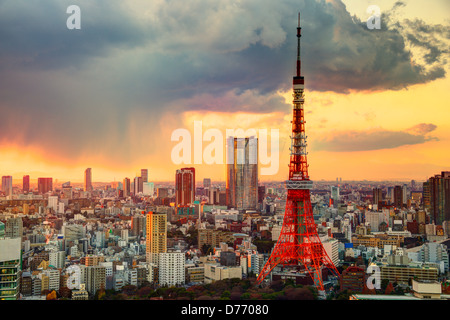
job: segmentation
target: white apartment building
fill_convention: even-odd
[[[175,286],[179,285],[184,284],[185,280],[185,254],[180,251],[175,252],[159,253],[159,286]]]
[[[49,264],[53,266],[58,269],[63,269],[65,266],[65,262],[66,256],[65,251],[53,251],[49,252]]]

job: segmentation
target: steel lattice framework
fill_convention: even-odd
[[[337,278],[340,274],[326,252],[319,238],[313,216],[310,195],[313,183],[309,178],[307,159],[304,113],[304,78],[301,74],[300,43],[301,31],[299,14],[298,18],[297,37],[298,41],[297,52],[297,70],[296,75],[293,79],[293,114],[289,172],[289,178],[286,182],[287,196],[284,220],[279,238],[268,260],[259,274],[256,283],[261,283],[272,271],[277,265],[286,266],[295,266],[304,269],[312,278],[317,289],[323,293],[324,289],[322,278],[322,268],[327,267]]]

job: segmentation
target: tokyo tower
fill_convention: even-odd
[[[319,238],[313,216],[310,195],[313,183],[309,178],[307,161],[305,125],[304,114],[304,78],[301,74],[300,43],[301,32],[299,12],[298,18],[297,37],[297,57],[296,74],[293,78],[293,114],[289,172],[289,179],[285,183],[287,191],[287,196],[284,220],[279,238],[268,260],[259,274],[257,280],[259,285],[272,271],[276,266],[295,267],[309,274],[320,294],[324,296],[324,288],[322,278],[322,268],[327,267],[335,276],[339,277],[339,273],[326,252]]]

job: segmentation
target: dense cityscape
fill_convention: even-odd
[[[1,92],[0,143],[0,300],[21,301],[126,301],[177,301],[177,315],[227,315],[244,306],[257,315],[269,315],[269,303],[286,300],[367,301],[450,300],[450,181],[446,137],[448,108],[437,93],[449,94],[445,82],[448,27],[409,19],[409,32],[397,20],[397,11],[407,5],[399,0],[382,13],[379,5],[351,4],[352,11],[376,12],[366,21],[348,11],[343,0],[327,1],[303,0],[301,12],[294,13],[290,5],[272,8],[280,11],[273,22],[251,25],[248,34],[237,29],[223,38],[224,25],[211,26],[212,39],[200,37],[205,44],[189,38],[179,46],[173,38],[180,32],[209,29],[210,25],[199,27],[191,16],[178,18],[177,1],[149,4],[144,1],[110,9],[113,17],[124,17],[121,9],[127,9],[125,33],[107,36],[110,25],[101,19],[97,30],[92,16],[81,28],[81,7],[76,5],[67,6],[64,30],[77,42],[81,33],[97,50],[73,49],[74,65],[58,64],[60,43],[37,48],[28,57],[28,47],[0,53],[14,85]],[[230,18],[245,13],[240,21],[248,21],[256,8],[239,3],[205,11],[208,17],[224,10]],[[427,90],[429,110],[423,113],[419,90]],[[224,310],[212,307],[205,300],[226,302]],[[18,12],[22,5],[7,4],[5,12]],[[302,26],[306,26],[306,50],[302,49]],[[51,2],[49,7],[58,10],[66,6]],[[103,33],[105,44],[99,42],[95,31]],[[409,15],[414,16],[421,10],[415,5]],[[413,94],[407,93],[408,86],[416,86]],[[413,59],[413,51],[426,61]],[[97,18],[101,9],[90,8]],[[426,35],[415,39],[418,30]],[[193,122],[193,131],[184,128]],[[417,47],[431,51],[425,55]],[[181,81],[172,74],[182,73]],[[220,64],[219,70],[207,69]],[[208,7],[205,1],[197,9]]]
[[[255,279],[266,261],[280,233],[285,207],[286,191],[282,183],[257,184],[257,180],[243,179],[247,185],[217,183],[207,179],[196,183],[194,168],[180,168],[176,173],[176,183],[151,183],[151,171],[142,168],[140,176],[110,183],[93,183],[93,170],[89,167],[84,173],[84,184],[54,183],[52,178],[38,178],[34,185],[28,176],[23,176],[23,184],[13,184],[11,176],[2,176],[0,227],[1,294],[3,299],[231,299],[317,299],[311,279],[302,272],[274,270],[270,284],[255,286]],[[388,295],[392,299],[447,299],[449,212],[449,194],[450,172],[442,172],[424,182],[382,182],[337,180],[316,182],[311,195],[315,221],[320,238],[328,255],[341,272],[340,280],[323,275],[328,299],[375,299]],[[367,285],[369,265],[379,266],[381,287],[370,290]],[[74,266],[80,267],[79,280],[74,278]],[[242,165],[241,172],[250,172],[248,165]]]

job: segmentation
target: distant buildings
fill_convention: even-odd
[[[22,217],[11,217],[6,220],[5,227],[5,237],[8,238],[18,238],[22,239],[23,233],[23,222]]]
[[[123,197],[127,197],[130,196],[131,190],[131,183],[129,178],[124,178],[123,183]]]
[[[139,194],[139,193],[143,193],[143,182],[142,177],[135,177],[134,182],[134,188],[133,193],[135,196]]]
[[[2,190],[5,194],[7,196],[12,196],[13,192],[12,181],[12,176],[2,176]]]
[[[51,178],[44,178],[40,177],[42,178],[38,178],[38,191],[40,194],[44,194],[53,190],[53,179]]]
[[[394,189],[394,206],[397,208],[402,208],[403,206],[403,195],[404,197],[403,188],[400,186],[395,186]]]
[[[382,206],[383,197],[383,193],[381,188],[374,188],[373,191],[373,205],[376,205],[376,210],[380,210]]]
[[[92,180],[92,170],[91,168],[87,168],[84,173],[84,191],[89,191],[90,193],[93,189]]]
[[[28,175],[24,175],[23,178],[23,186],[22,188],[24,193],[28,193],[30,190],[30,176]]]
[[[148,169],[141,169],[141,174],[142,182],[144,183],[148,182]]]

